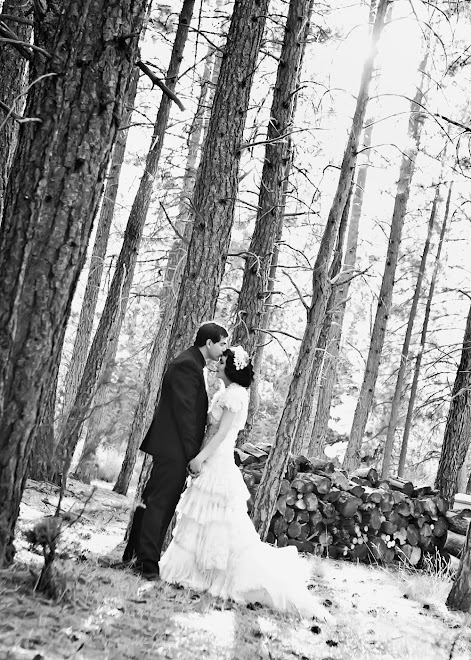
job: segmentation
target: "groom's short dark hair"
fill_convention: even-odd
[[[195,338],[194,345],[198,347],[203,347],[209,338],[214,344],[222,340],[221,339],[228,336],[227,330],[222,326],[216,323],[212,322],[207,322],[202,324],[198,330]]]

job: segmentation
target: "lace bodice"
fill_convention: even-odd
[[[214,396],[211,402],[209,410],[209,422],[218,424],[222,416],[224,407],[231,411],[237,413],[235,423],[243,423],[237,430],[244,427],[247,415],[248,405],[248,390],[234,383],[225,388],[218,391]]]
[[[208,427],[203,445],[204,446],[217,431],[224,409],[225,408],[236,413],[232,426],[222,445],[226,447],[233,448],[238,432],[244,428],[247,418],[249,398],[249,394],[247,389],[233,383],[226,388],[218,391],[214,396],[211,402],[208,413]]]

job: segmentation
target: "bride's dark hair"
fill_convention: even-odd
[[[240,369],[236,369],[234,358],[234,352],[230,349],[226,349],[223,354],[226,358],[226,362],[224,372],[228,379],[232,382],[242,386],[242,387],[247,388],[250,386],[254,378],[254,373],[252,363],[250,359],[246,367]]]

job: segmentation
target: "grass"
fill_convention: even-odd
[[[452,586],[455,573],[455,571],[451,564],[444,562],[438,552],[434,555],[425,555],[422,560],[422,564],[420,569],[404,564],[399,565],[397,569],[393,573],[402,585],[405,597],[412,599],[425,606],[438,608],[443,611],[446,611],[445,603]]]
[[[98,555],[116,551],[113,540],[121,543],[132,501],[100,486],[96,490],[71,478],[64,507],[79,512],[88,500],[84,513],[61,537],[57,567],[64,579],[64,587],[53,602],[33,590],[41,562],[40,556],[20,545],[17,564],[7,571],[0,571],[0,601],[4,614],[0,620],[0,659],[31,660],[38,656],[48,660],[143,660],[147,659],[188,660],[203,657],[213,660],[345,660],[359,657],[368,660],[470,660],[471,630],[465,615],[447,612],[444,601],[451,585],[451,575],[432,565],[424,571],[405,569],[388,569],[312,557],[312,592],[329,610],[335,622],[323,624],[276,612],[264,607],[246,607],[166,584],[147,583],[127,571],[112,570],[98,565]],[[24,530],[49,513],[57,494],[38,482],[30,482],[25,492],[19,527]]]
[[[83,563],[69,562],[62,564],[62,570],[67,579],[67,587],[54,603],[33,591],[34,578],[25,566],[17,565],[15,569],[0,576],[2,604],[7,608],[8,616],[0,625],[0,657],[31,659],[38,656],[52,660],[79,658],[83,660],[138,660],[146,658],[178,658],[188,660],[203,656],[212,660],[253,660],[264,657],[263,647],[269,643],[278,660],[292,660],[292,650],[297,630],[307,637],[307,642],[318,643],[322,633],[311,632],[305,621],[269,610],[246,607],[163,583],[150,584],[138,579],[129,572],[100,568],[93,560]],[[8,655],[2,655],[2,649],[8,651]]]

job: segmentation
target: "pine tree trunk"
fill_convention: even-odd
[[[452,588],[447,598],[446,605],[453,610],[458,610],[467,613],[471,613],[471,524],[469,524],[467,532],[466,540],[459,566]]]
[[[471,444],[470,442],[465,460],[459,473],[457,484],[457,492],[469,494],[469,487],[471,479]]]
[[[451,502],[456,492],[457,483],[459,472],[465,459],[470,442],[471,434],[471,308],[470,306],[464,337],[460,364],[456,376],[446,424],[444,439],[441,452],[435,485],[442,496]]]
[[[40,412],[40,418],[35,435],[29,461],[28,477],[35,480],[51,482],[60,485],[59,475],[54,472],[54,464],[53,457],[55,448],[54,443],[55,434],[54,432],[57,384],[59,371],[59,362],[55,366],[55,372],[51,380],[52,385],[45,402]]]
[[[235,5],[229,30],[201,161],[197,173],[191,210],[194,223],[183,276],[184,285],[180,289],[176,304],[177,311],[172,328],[170,341],[165,362],[192,343],[197,329],[203,321],[213,317],[215,310],[227,255],[233,222],[235,201],[237,196],[240,153],[252,82],[267,16],[268,0],[241,0]]]
[[[87,282],[71,359],[65,382],[65,393],[62,408],[62,418],[71,407],[85,364],[98,296],[106,251],[116,198],[120,172],[124,156],[128,130],[120,130],[114,147],[101,207]],[[62,451],[56,451],[55,428],[57,375],[54,388],[50,391],[37,437],[34,444],[30,461],[30,477],[39,480],[46,480],[60,485],[62,475],[64,455]],[[127,93],[127,100],[122,122],[122,126],[128,126],[130,119],[140,71],[136,68],[130,80],[130,88]]]
[[[22,115],[24,106],[24,97],[20,96],[25,85],[25,74],[28,61],[32,59],[31,51],[25,47],[23,55],[9,43],[1,43],[0,48],[0,100],[17,115]],[[3,203],[8,177],[17,141],[19,125],[13,118],[7,118],[8,111],[4,108],[0,108],[0,218],[2,217]],[[25,23],[6,19],[2,19],[7,28],[15,33],[19,41],[29,42],[31,37],[32,29],[31,13],[32,3],[21,0],[4,0],[1,13],[25,19]],[[0,34],[8,38],[12,36],[2,30]]]
[[[85,437],[81,453],[78,461],[73,471],[72,476],[86,484],[91,484],[92,479],[96,479],[97,469],[97,460],[96,451],[101,443],[103,436],[105,433],[102,427],[103,419],[103,411],[110,402],[112,395],[111,387],[109,382],[102,382],[93,401],[91,412],[87,421]]]
[[[180,286],[183,272],[183,266],[186,255],[185,246],[181,240],[176,240],[171,248],[166,269],[163,295],[160,304],[163,311],[159,323],[159,328],[155,336],[150,358],[127,442],[125,456],[114,488],[115,492],[126,495],[129,487],[136,461],[138,448],[142,440],[144,432],[150,425],[163,373],[165,355],[175,312],[174,297]],[[188,153],[182,190],[180,197],[180,210],[177,229],[186,241],[191,238],[192,226],[188,218],[189,214],[188,203],[194,184],[198,155],[204,139],[206,108],[211,106],[213,96],[211,92],[217,82],[220,58],[216,58],[215,50],[211,45],[208,50],[198,106],[189,132]],[[148,465],[144,463],[142,468],[144,472],[137,487],[135,499],[139,502],[146,482],[149,475],[145,473]]]
[[[270,307],[277,266],[277,243],[281,238],[286,198],[292,159],[292,142],[290,134],[296,112],[297,94],[312,10],[313,0],[291,0],[289,6],[270,114],[255,225],[246,259],[242,283],[235,312],[238,321],[232,333],[232,345],[242,344],[252,358],[255,378],[251,388],[249,410],[246,426],[237,439],[237,447],[249,439],[259,404],[258,387],[263,351],[263,330],[267,329],[271,315]]]
[[[111,161],[102,202],[87,280],[71,358],[64,384],[64,399],[61,413],[65,420],[74,402],[83,372],[88,352],[100,287],[108,242],[118,189],[120,174],[124,158],[128,133],[128,128],[119,130]],[[136,67],[131,78],[126,98],[126,104],[121,126],[126,127],[130,124],[140,71]]]
[[[409,398],[408,407],[404,429],[398,468],[398,476],[403,477],[404,473],[408,446],[408,441],[410,433],[420,372],[422,358],[425,346],[431,309],[440,262],[441,253],[444,242],[448,224],[450,206],[453,183],[451,182],[449,187],[446,204],[444,217],[441,229],[437,252],[435,259],[434,267],[429,289],[421,334],[419,350],[415,361],[414,372]]]
[[[304,435],[303,448],[308,456],[324,457],[324,448],[327,435],[331,403],[337,376],[337,365],[350,283],[355,266],[361,213],[370,157],[370,148],[374,122],[370,118],[364,131],[363,146],[357,160],[357,174],[352,201],[344,263],[342,269],[343,273],[338,285],[334,288],[327,308],[332,311],[325,317],[318,347],[322,352],[322,363],[319,355],[315,355],[315,364],[306,392],[310,392],[311,382],[314,389],[312,397],[306,399],[310,404],[308,421],[301,431]],[[376,10],[376,0],[370,2],[369,22],[373,26]],[[314,419],[311,418],[314,411]]]
[[[388,0],[382,0],[379,4],[373,29],[371,51],[364,65],[356,107],[349,138],[341,165],[338,185],[321,242],[313,271],[313,294],[301,347],[273,448],[267,461],[254,503],[253,516],[254,523],[262,539],[266,537],[279,490],[279,485],[284,475],[292,445],[293,437],[286,429],[295,428],[305,390],[305,369],[309,370],[311,366],[313,349],[317,344],[330,292],[329,269],[341,219],[351,186],[368,97],[368,90],[373,71],[373,63],[379,37],[383,26]]]
[[[411,106],[408,134],[409,140],[401,164],[385,266],[365,372],[355,412],[343,465],[344,470],[351,471],[360,466],[362,442],[373,400],[389,314],[391,306],[395,275],[399,252],[401,238],[415,162],[419,146],[424,117],[422,110],[423,90],[426,78],[425,73],[425,68],[429,54],[428,49],[420,66],[421,80]]]
[[[59,442],[67,445],[67,463],[69,464],[79,439],[85,415],[89,410],[100,386],[111,367],[115,357],[121,328],[125,313],[133,278],[143,230],[146,219],[168,122],[172,100],[164,93],[161,101],[154,128],[151,146],[147,156],[145,168],[130,214],[125,231],[123,244],[117,262],[109,292],[105,304],[87,359],[73,406],[62,426]],[[180,15],[165,85],[172,91],[175,89],[192,16],[195,0],[185,0]]]
[[[243,279],[235,313],[238,323],[232,332],[232,345],[242,344],[248,353],[252,354],[260,340],[260,330],[263,326],[266,299],[269,295],[269,277],[276,238],[280,236],[284,212],[283,201],[284,185],[289,176],[292,153],[292,143],[290,138],[296,107],[297,93],[305,46],[309,31],[309,23],[312,10],[313,0],[290,0],[283,41],[270,113],[264,159],[255,225],[245,265]]]
[[[343,271],[341,281],[335,289],[335,298],[328,306],[333,310],[326,345],[326,352],[322,368],[321,381],[318,388],[318,396],[314,422],[309,434],[308,456],[322,456],[327,435],[328,424],[333,393],[337,377],[337,365],[351,278],[355,267],[361,215],[370,157],[370,149],[374,122],[370,118],[364,132],[362,153],[365,154],[365,159],[358,168],[352,203]]]
[[[55,411],[57,386],[60,363],[58,362],[53,365],[54,371],[51,377],[51,386],[46,393],[44,401],[39,412],[40,417],[37,424],[29,457],[29,465],[26,476],[39,481],[50,481],[58,484],[58,478],[52,468],[52,458],[54,451],[54,439]],[[34,44],[48,51],[54,47],[53,41],[61,7],[59,1],[48,3],[46,16],[38,15],[39,9],[35,5],[36,21],[43,20],[48,24],[48,29],[39,30],[35,28],[34,35]],[[33,65],[29,71],[30,81],[34,81],[35,69]],[[34,15],[31,11],[30,19]]]
[[[333,317],[336,311],[339,284],[332,287],[326,309],[321,331],[319,335],[310,371],[308,375],[303,399],[296,428],[293,434],[294,439],[291,452],[295,455],[303,454],[309,445],[308,434],[313,421],[311,419],[318,394],[318,382],[326,356],[326,349],[331,327],[334,322]],[[339,229],[338,239],[329,275],[329,281],[339,280],[339,276],[342,270],[343,249],[349,216],[352,187],[343,211]]]
[[[440,194],[441,180],[436,187],[435,194],[429,219],[427,235],[417,277],[411,308],[409,314],[407,327],[402,349],[399,369],[396,381],[395,391],[393,396],[384,451],[381,477],[385,479],[389,476],[391,468],[392,454],[404,383],[409,356],[409,352],[412,335],[413,327],[417,312],[419,300],[422,290],[422,285],[432,236],[434,229],[436,219],[437,207],[439,202]]]
[[[256,420],[260,402],[259,391],[259,382],[262,372],[262,366],[265,343],[263,341],[257,344],[252,355],[252,362],[254,374],[254,379],[250,388],[247,420],[244,428],[239,432],[236,443],[236,447],[240,447],[246,442],[250,441],[253,429]],[[265,308],[260,327],[266,330],[269,326],[273,310],[272,306],[274,289],[278,264],[279,252],[279,244],[282,234],[282,223],[280,223],[278,236],[276,237],[273,252],[267,287],[268,294],[265,303]],[[284,209],[286,205],[286,197],[289,180],[287,176],[283,184],[284,192],[281,206]]]
[[[123,101],[145,14],[145,0],[99,0],[85,5],[77,0],[69,0],[67,12],[59,12],[54,28],[50,58],[37,56],[31,76],[48,75],[31,88],[24,115],[42,120],[22,125],[18,144],[7,187],[0,237],[0,267],[2,286],[0,301],[0,517],[0,565],[10,562],[14,553],[13,538],[30,453],[41,411],[54,384],[54,373],[61,351],[73,294],[84,260],[93,219],[97,209],[108,162],[123,109]],[[39,37],[52,28],[47,20],[38,20],[37,31]],[[109,35],[127,35],[125,49],[120,39],[109,39]]]

